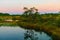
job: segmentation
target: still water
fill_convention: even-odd
[[[53,39],[45,33],[43,32],[38,32],[33,30],[29,30],[21,28],[18,26],[15,27],[15,26],[10,27],[12,26],[1,26],[0,29],[0,40],[51,40]],[[31,35],[27,36],[29,35],[27,35],[29,32],[33,34],[33,36]],[[32,39],[32,38],[33,38],[34,39]]]

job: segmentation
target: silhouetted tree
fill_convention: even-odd
[[[28,12],[29,12],[27,7],[24,7],[24,11],[23,15],[27,16]]]

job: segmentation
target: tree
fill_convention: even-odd
[[[24,11],[23,15],[27,16],[28,12],[29,12],[27,7],[22,8],[24,9]]]

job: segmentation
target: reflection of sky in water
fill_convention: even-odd
[[[24,33],[27,31],[19,27],[0,27],[0,40],[24,40]],[[51,38],[43,32],[42,33],[41,35],[39,31],[39,33],[34,31],[36,35],[37,33],[39,38],[39,39],[44,40],[49,40]]]
[[[36,32],[34,33],[38,35],[36,36],[40,39],[38,40],[52,40],[51,37],[50,37],[46,34],[43,32]]]

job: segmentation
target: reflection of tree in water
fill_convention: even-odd
[[[37,34],[36,33],[35,35],[33,30],[27,30],[24,34],[24,40],[38,40]]]

